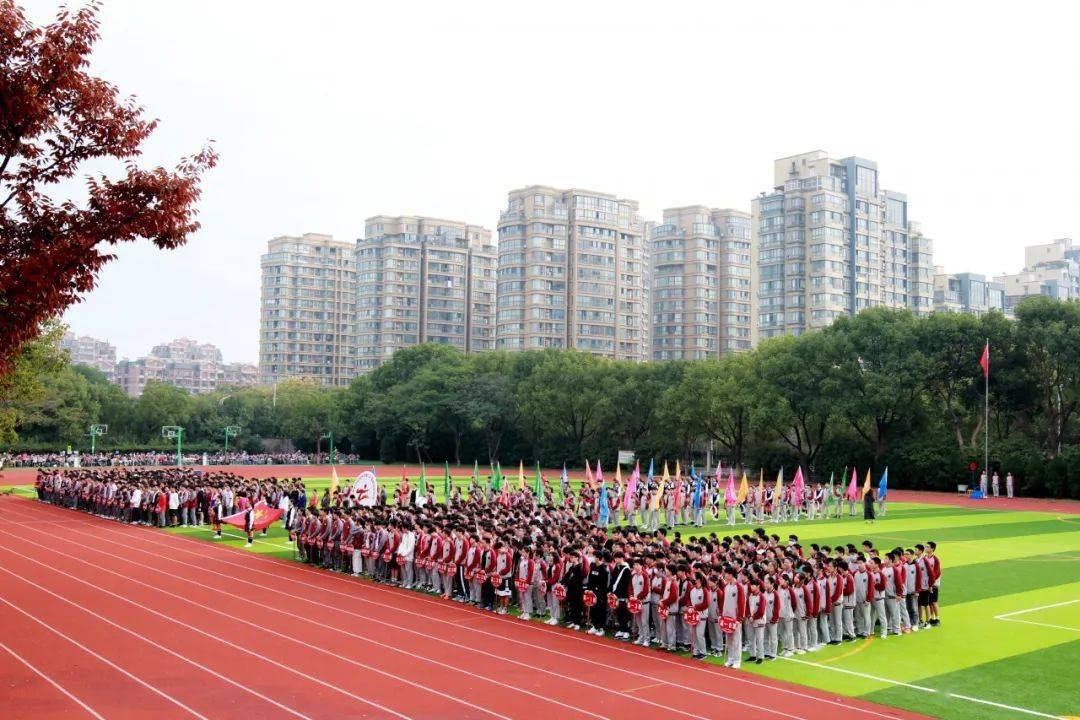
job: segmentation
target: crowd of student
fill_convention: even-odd
[[[125,452],[119,451],[86,453],[72,452],[21,452],[0,454],[0,467],[137,467],[176,466],[176,452],[145,451],[141,452]],[[182,453],[183,464],[188,466],[211,465],[303,465],[320,463],[326,461],[326,454],[305,453],[297,451],[286,453],[256,453],[240,452],[218,453]],[[336,457],[337,462],[343,464],[355,464],[361,461],[360,456],[338,453]]]
[[[760,526],[721,536],[714,532],[685,536],[676,528],[681,519],[693,524],[697,517],[680,518],[680,507],[653,518],[653,502],[599,522],[595,490],[586,485],[576,492],[564,481],[559,502],[545,484],[539,497],[526,488],[496,492],[474,478],[466,492],[455,486],[446,503],[434,503],[434,487],[414,487],[405,479],[388,504],[383,487],[373,505],[363,503],[351,489],[310,494],[299,479],[250,480],[231,473],[190,469],[116,470],[56,470],[39,472],[37,489],[42,500],[124,521],[161,525],[210,523],[220,538],[220,517],[263,501],[283,511],[283,520],[300,559],[312,565],[430,593],[506,615],[515,606],[522,620],[545,617],[548,623],[675,651],[687,651],[697,658],[726,655],[726,665],[738,668],[743,660],[759,663],[877,634],[882,639],[937,626],[941,565],[933,542],[881,550],[868,539],[861,546],[802,544],[795,534],[784,539]],[[745,515],[752,523],[761,521],[753,501],[747,501]],[[776,520],[794,519],[796,509],[782,510]],[[657,493],[646,485],[640,494]]]

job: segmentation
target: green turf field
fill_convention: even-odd
[[[943,566],[940,626],[903,636],[857,641],[761,665],[743,665],[743,670],[945,718],[1002,720],[1026,717],[1066,717],[1080,715],[1080,685],[1077,680],[1080,663],[1080,517],[1047,513],[976,510],[948,506],[891,503],[887,515],[871,526],[856,518],[772,526],[782,537],[795,532],[804,544],[873,541],[881,549],[935,539]],[[275,526],[266,537],[257,537],[253,551],[291,559],[294,552],[283,531]],[[178,528],[172,531],[209,540],[211,534],[207,528]],[[236,533],[217,542],[242,548],[243,538]],[[732,530],[721,523],[703,528],[722,536]],[[326,487],[330,479],[306,480],[309,489]],[[432,474],[429,478],[441,492],[442,476]],[[400,477],[383,481],[389,488],[398,485]],[[702,532],[683,527],[685,536]],[[468,479],[459,478],[457,484],[467,487]],[[16,490],[31,495],[32,488]]]

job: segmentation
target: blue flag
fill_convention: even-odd
[[[695,482],[695,486],[692,498],[692,507],[695,509],[700,509],[702,505],[703,481],[700,475],[697,473],[692,462],[690,473],[691,477]]]
[[[878,493],[879,499],[884,499],[887,493],[888,471],[888,467],[886,467],[881,477],[879,484]]]
[[[600,495],[599,499],[600,503],[599,510],[599,519],[600,523],[606,525],[608,521],[610,513],[608,498],[608,493],[605,479],[602,483],[600,490]]]

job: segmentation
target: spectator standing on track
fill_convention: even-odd
[[[992,476],[991,484],[993,496],[996,498],[1000,496],[1000,481],[998,472],[995,470]]]
[[[1011,500],[1014,496],[1014,478],[1011,472],[1007,472],[1005,480],[1006,484],[1006,489],[1007,497]]]

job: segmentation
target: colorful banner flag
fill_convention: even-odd
[[[598,460],[597,469],[597,477],[600,481],[599,500],[599,521],[602,525],[606,525],[609,519],[610,511],[607,487],[606,482],[603,478]]]
[[[682,510],[684,500],[683,485],[681,474],[680,463],[677,458],[675,468],[675,475],[674,479],[675,485],[675,504],[676,510]]]
[[[525,490],[526,484],[523,466],[523,459],[519,461],[519,490]]]
[[[990,366],[989,341],[987,340],[984,350],[980,358],[979,363],[983,371],[984,377],[988,378],[989,374]]]
[[[803,473],[800,464],[797,468],[796,474],[792,484],[792,501],[794,505],[801,505],[804,496],[805,484]]]
[[[586,479],[590,488],[591,489],[595,490],[596,486],[596,482],[588,461],[586,457],[585,464],[585,471]]]
[[[858,498],[857,479],[857,472],[855,467],[853,465],[851,479],[846,492],[846,496],[849,501],[854,501]]]
[[[831,472],[825,499],[825,505],[830,506],[833,504],[835,499],[834,494],[834,487],[835,473]]]
[[[774,502],[779,502],[782,494],[784,485],[783,480],[783,468],[781,467],[778,473],[774,488]]]
[[[663,468],[663,472],[660,484],[650,503],[650,509],[656,510],[659,509],[665,488],[670,478],[667,463],[665,460]]]
[[[696,510],[702,506],[703,492],[703,483],[702,479],[696,471],[692,461],[690,472],[690,477],[694,484],[694,491],[691,500],[691,507]]]
[[[539,461],[536,462],[536,471],[534,481],[534,494],[539,499],[543,497],[543,477],[542,475]]]
[[[879,481],[878,494],[878,499],[880,500],[885,499],[887,493],[888,471],[888,467],[886,467]]]
[[[565,462],[564,463],[560,480],[560,501],[564,502],[567,495],[570,491],[568,474]]]
[[[256,532],[267,528],[282,516],[283,512],[280,508],[270,508],[265,502],[260,500],[251,508],[252,520],[251,531]],[[242,530],[246,530],[246,516],[249,510],[242,510],[231,515],[221,518],[221,522],[228,524]]]
[[[729,475],[725,490],[725,504],[727,507],[731,507],[737,504],[737,494],[733,466],[729,470]]]
[[[427,485],[426,472],[424,463],[421,463],[421,471],[416,492],[416,498],[419,504],[423,504],[421,501],[426,497],[427,491]]]
[[[330,492],[332,496],[338,492],[340,483],[339,478],[336,472],[336,467],[332,467],[332,474],[330,488]]]
[[[621,467],[618,462],[616,465],[615,477],[616,487],[616,498],[621,498],[624,490],[623,486],[623,482],[621,474]]]
[[[871,492],[871,469],[868,467],[861,495],[865,495]]]
[[[747,476],[744,469],[737,493],[737,502],[740,504],[746,501],[749,495],[749,488]]]
[[[623,498],[624,508],[627,513],[632,512],[635,504],[634,501],[636,497],[638,484],[640,479],[640,462],[636,460],[634,469],[628,481],[626,490]]]
[[[450,473],[448,462],[447,460],[444,464],[444,497],[447,501],[451,495],[453,482]]]

